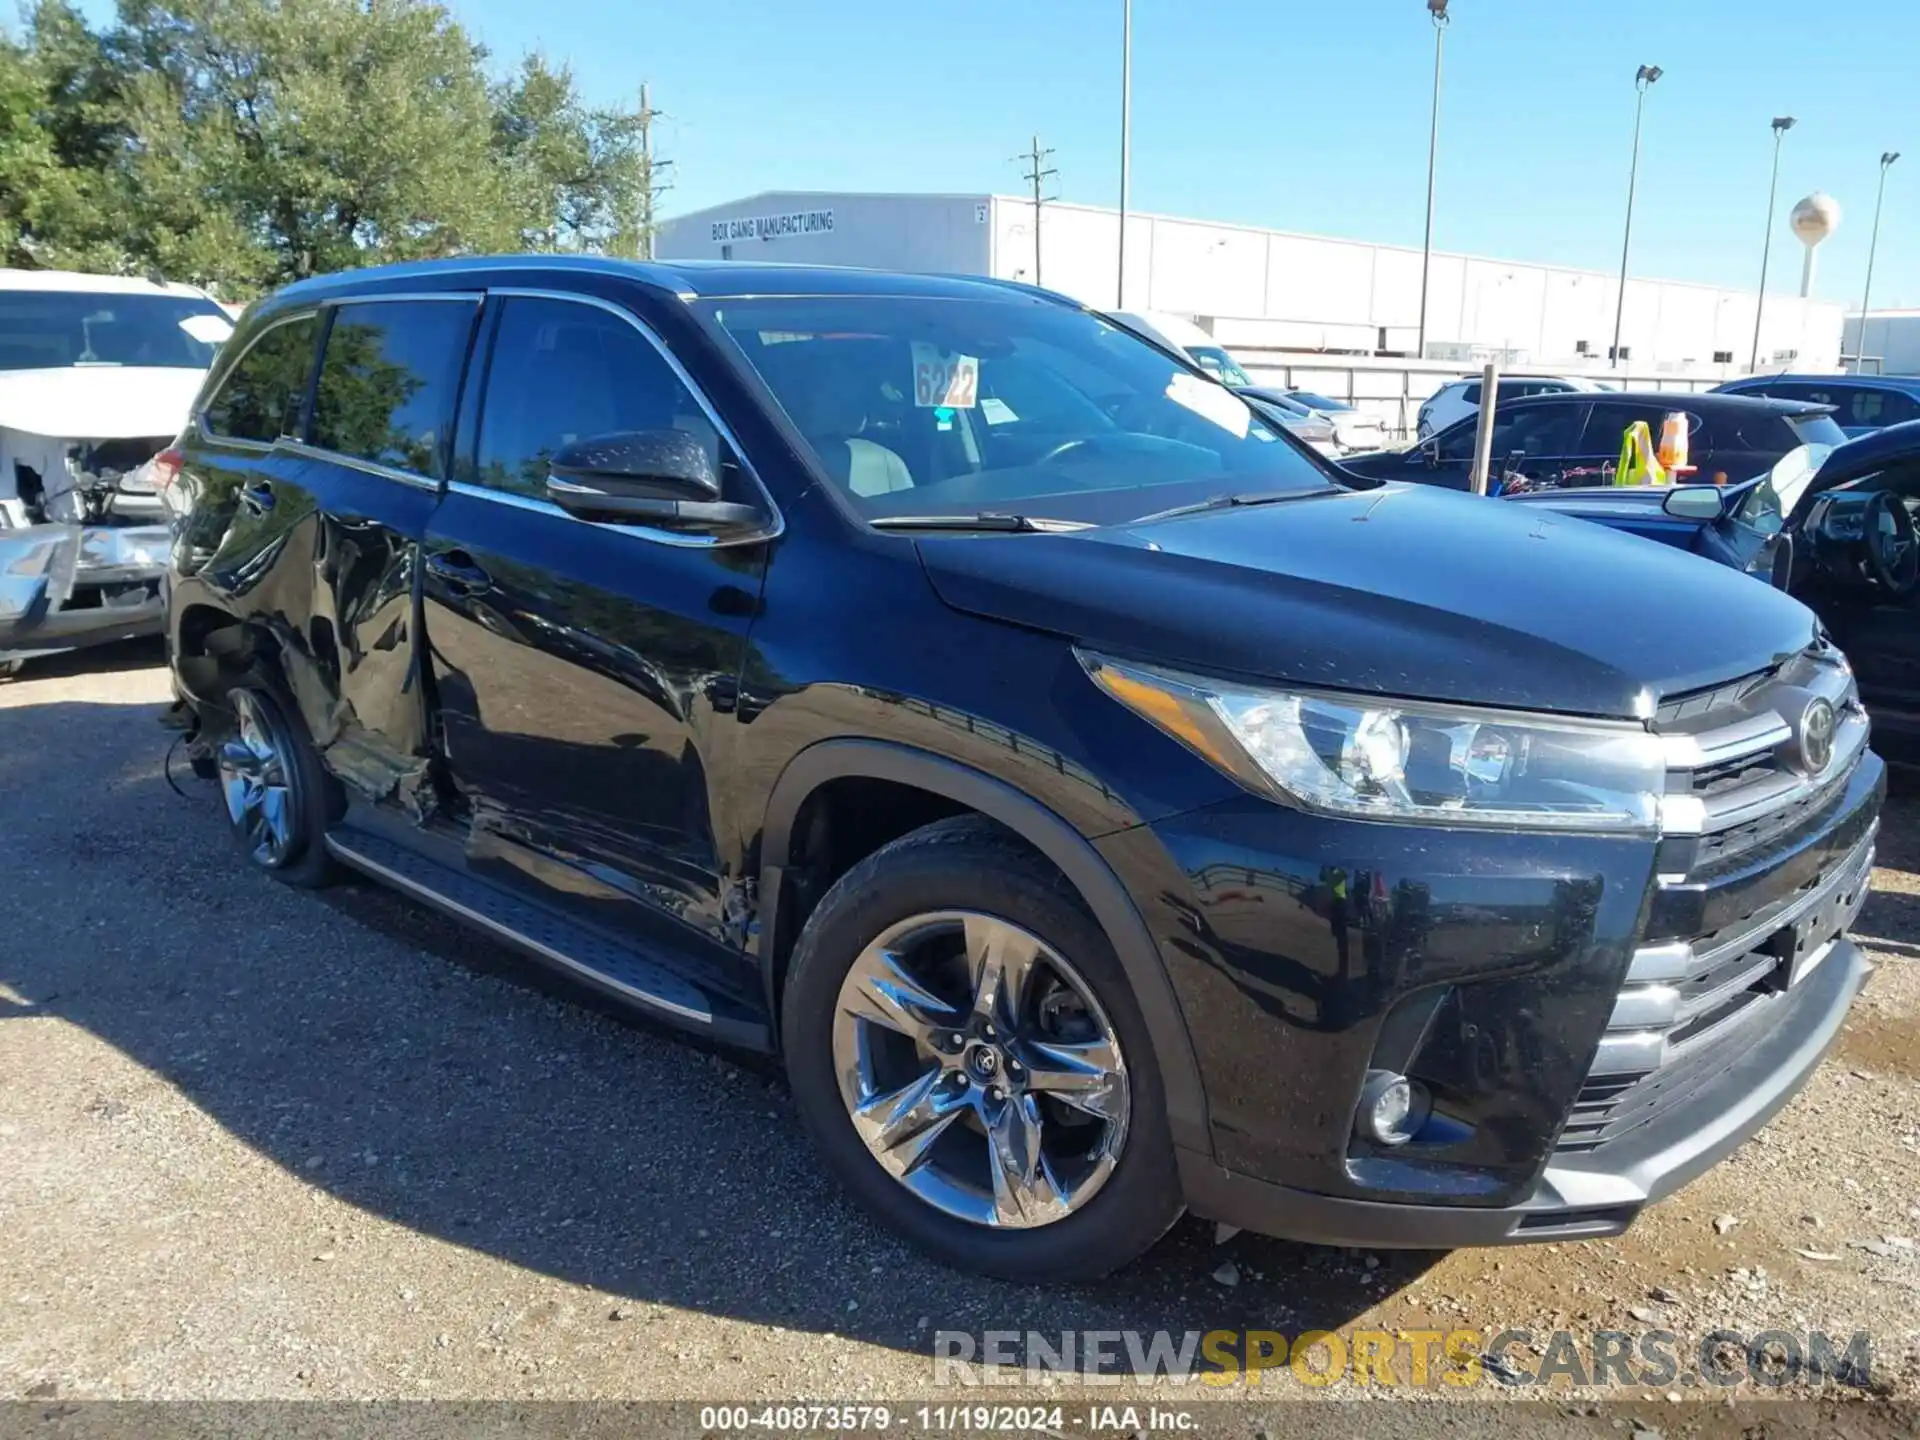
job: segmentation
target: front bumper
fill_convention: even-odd
[[[87,526],[51,524],[0,530],[0,659],[19,659],[161,633],[165,624],[161,585],[171,538],[166,526]]]
[[[1498,1208],[1383,1203],[1300,1191],[1228,1171],[1208,1158],[1183,1149],[1177,1154],[1189,1208],[1206,1218],[1309,1242],[1379,1248],[1448,1248],[1609,1236],[1627,1229],[1642,1208],[1696,1178],[1751,1137],[1802,1087],[1831,1046],[1872,967],[1854,944],[1843,938],[1801,982],[1791,1009],[1735,1063],[1689,1101],[1602,1150],[1555,1159],[1524,1203]]]
[[[1885,767],[1866,750],[1830,784],[1734,828],[1661,840],[1398,827],[1303,814],[1246,796],[1155,821],[1098,841],[1155,933],[1201,1072],[1210,1142],[1179,1158],[1190,1208],[1211,1218],[1308,1241],[1411,1246],[1492,1243],[1619,1232],[1643,1206],[1695,1176],[1753,1132],[1802,1085],[1835,1035],[1868,967],[1843,935],[1866,891]],[[1353,1114],[1372,1070],[1410,1074],[1431,1093],[1438,1122],[1397,1148],[1358,1135]]]

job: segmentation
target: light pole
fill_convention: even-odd
[[[1880,172],[1863,295],[1859,331],[1856,338],[1855,373],[1861,373],[1864,358],[1872,275],[1887,172],[1890,167],[1900,156],[1899,152],[1884,152],[1880,161]]]
[[[1434,214],[1435,174],[1444,31],[1450,19],[1447,12],[1449,0],[1425,0],[1435,31],[1435,53],[1427,183],[1426,218],[1421,277],[1421,286],[1416,359],[1424,359],[1425,340],[1428,308],[1428,289]]]
[[[1781,143],[1785,133],[1795,125],[1795,118],[1790,116],[1774,117],[1771,123],[1775,141],[1775,147],[1770,185],[1759,292],[1756,299],[1756,320],[1749,369],[1750,373],[1756,373],[1769,259],[1772,227],[1774,216]]]
[[[1117,308],[1125,310],[1125,271],[1126,231],[1130,194],[1131,0],[1122,0],[1123,24],[1122,107],[1120,141],[1120,183],[1117,290]]]
[[[1628,262],[1637,179],[1637,166],[1640,150],[1641,123],[1646,92],[1663,74],[1661,67],[1642,64],[1638,69],[1635,81],[1637,92],[1632,154],[1615,325],[1609,363],[1617,367],[1620,357],[1625,291],[1628,278]]]

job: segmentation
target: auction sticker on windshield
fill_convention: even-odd
[[[911,345],[914,376],[915,405],[919,408],[974,408],[977,403],[979,364],[978,357],[946,353],[937,345],[916,341]]]

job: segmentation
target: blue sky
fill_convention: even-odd
[[[1453,0],[1443,91],[1436,245],[1502,257],[1617,268],[1638,63],[1658,63],[1667,72],[1648,99],[1633,265],[1634,273],[1751,286],[1758,278],[1774,114],[1798,117],[1783,151],[1772,285],[1797,284],[1800,252],[1784,222],[1792,201],[1818,187],[1841,201],[1843,224],[1824,250],[1819,293],[1858,304],[1880,152],[1910,151],[1890,174],[1874,304],[1920,303],[1920,2],[1900,0]],[[1036,130],[1054,150],[1062,198],[1110,205],[1118,192],[1119,0],[705,0],[540,0],[452,0],[455,13],[502,58],[532,47],[569,62],[591,97],[628,96],[647,78],[663,111],[662,150],[678,163],[669,211],[689,210],[763,189],[1018,190],[1020,166],[1007,161]],[[1140,209],[1418,245],[1421,237],[1433,37],[1421,0],[1134,0],[1134,204]]]
[[[1897,0],[1453,0],[1443,92],[1436,246],[1488,255],[1614,269],[1618,264],[1637,65],[1655,62],[1667,72],[1649,97],[1632,268],[1636,274],[1751,287],[1758,279],[1774,114],[1798,117],[1783,151],[1771,287],[1797,284],[1800,252],[1785,224],[1791,202],[1818,187],[1840,200],[1843,224],[1824,250],[1818,294],[1858,305],[1881,151],[1909,151],[1890,173],[1873,303],[1920,304],[1920,2]],[[647,79],[662,110],[661,151],[677,163],[669,214],[767,189],[1019,191],[1021,167],[1008,159],[1037,131],[1055,151],[1061,198],[1110,205],[1118,194],[1119,0],[450,0],[454,11],[503,65],[528,48],[570,64],[591,99],[630,98]],[[1133,202],[1138,209],[1415,245],[1421,241],[1433,37],[1422,0],[1135,0]]]

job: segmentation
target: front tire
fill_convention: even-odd
[[[1067,881],[1013,836],[977,816],[927,826],[887,845],[845,874],[819,903],[796,946],[785,994],[782,1032],[789,1074],[802,1120],[831,1170],[874,1216],[950,1266],[1011,1279],[1045,1283],[1092,1279],[1132,1261],[1164,1233],[1182,1211],[1161,1084],[1143,1017],[1109,941]]]
[[[296,710],[263,687],[236,687],[227,698],[234,717],[233,733],[220,745],[214,762],[232,834],[252,865],[298,888],[318,888],[333,879],[334,867],[324,843],[332,812],[333,784],[321,766],[307,730]]]

